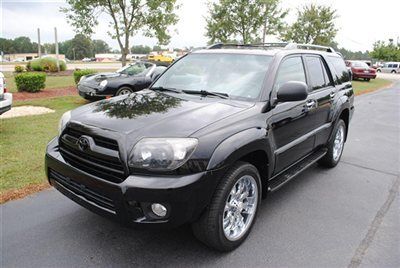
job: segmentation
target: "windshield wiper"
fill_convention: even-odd
[[[229,97],[229,95],[227,93],[213,92],[205,90],[198,90],[200,91],[194,90],[183,90],[184,93],[191,94],[198,94],[204,96],[216,96],[224,99],[228,99]]]
[[[165,87],[159,86],[150,88],[152,90],[167,91],[178,93],[182,93],[182,90],[174,88]]]

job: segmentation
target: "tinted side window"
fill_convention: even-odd
[[[388,68],[392,68],[393,66],[394,65],[390,64],[389,63]]]
[[[319,57],[311,56],[307,56],[306,58],[306,62],[307,68],[309,72],[311,83],[312,90],[315,90],[326,87],[329,83],[328,81],[326,72],[322,62],[320,58]]]
[[[306,79],[302,60],[300,56],[295,56],[297,57],[291,57],[283,60],[279,68],[276,79],[275,84],[275,88],[277,89],[284,83],[290,81],[300,81],[306,83]]]
[[[398,64],[393,64],[393,68],[397,68],[398,66]]]
[[[341,57],[337,57],[331,56],[329,58],[335,70],[336,74],[335,78],[334,76],[335,84],[339,84],[350,81],[350,75],[345,65],[344,61]]]

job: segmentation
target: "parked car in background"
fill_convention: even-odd
[[[0,72],[0,114],[2,114],[7,111],[11,109],[12,101],[12,94],[6,92],[6,82],[4,76],[2,72]]]
[[[366,81],[370,81],[370,79],[375,79],[376,77],[376,70],[367,65],[365,62],[361,61],[346,61],[346,66],[351,69],[353,80],[359,79],[363,79]]]
[[[153,63],[139,61],[128,65],[112,73],[99,73],[83,76],[78,84],[79,95],[89,100],[100,99],[109,96],[114,96],[128,94],[141,90],[150,86],[150,84],[167,68],[163,66],[158,66]]]
[[[382,66],[377,68],[377,72],[388,73],[400,73],[400,62],[387,62]]]
[[[150,61],[160,62],[164,62],[171,63],[175,60],[174,59],[171,55],[166,55],[162,54],[160,55],[150,54],[147,59]]]
[[[49,181],[57,190],[81,205],[95,212],[128,225],[156,227],[174,227],[191,222],[195,236],[208,246],[221,251],[229,251],[239,246],[250,233],[262,200],[268,193],[276,191],[303,171],[317,162],[326,167],[333,168],[340,162],[354,108],[354,94],[350,78],[342,57],[330,48],[312,45],[282,44],[272,43],[273,50],[267,45],[228,45],[219,44],[187,54],[170,66],[148,89],[86,105],[65,113],[60,120],[59,133],[47,146],[45,167]],[[157,68],[142,62],[132,70],[146,66],[141,75],[151,77]]]

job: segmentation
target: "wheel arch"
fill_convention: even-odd
[[[209,161],[207,169],[223,168],[227,169],[238,161],[242,161],[247,162],[255,166],[259,172],[262,184],[262,190],[263,196],[265,196],[267,187],[268,179],[270,176],[273,169],[269,168],[274,166],[274,160],[267,133],[265,129],[257,128],[252,128],[240,132],[233,135],[221,142],[214,151]]]

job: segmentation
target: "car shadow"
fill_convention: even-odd
[[[102,259],[101,265],[108,266],[123,265],[128,263],[140,266],[150,265],[156,265],[181,266],[185,263],[194,263],[199,266],[208,265],[214,265],[223,261],[231,256],[251,251],[254,246],[252,242],[252,238],[257,237],[257,232],[263,232],[263,236],[268,236],[268,228],[265,228],[270,220],[268,216],[272,210],[279,210],[290,196],[302,188],[307,187],[320,177],[326,170],[316,165],[314,167],[306,171],[275,193],[270,194],[262,203],[259,212],[258,219],[250,236],[244,244],[233,252],[227,253],[222,253],[211,250],[198,241],[192,233],[189,225],[185,225],[175,229],[170,230],[144,229],[135,229],[124,227],[119,224],[107,219],[101,217],[82,208],[77,209],[73,214],[67,215],[76,219],[73,224],[64,227],[64,235],[80,237],[79,242],[83,248],[91,248],[90,252],[94,252],[93,259]]]

